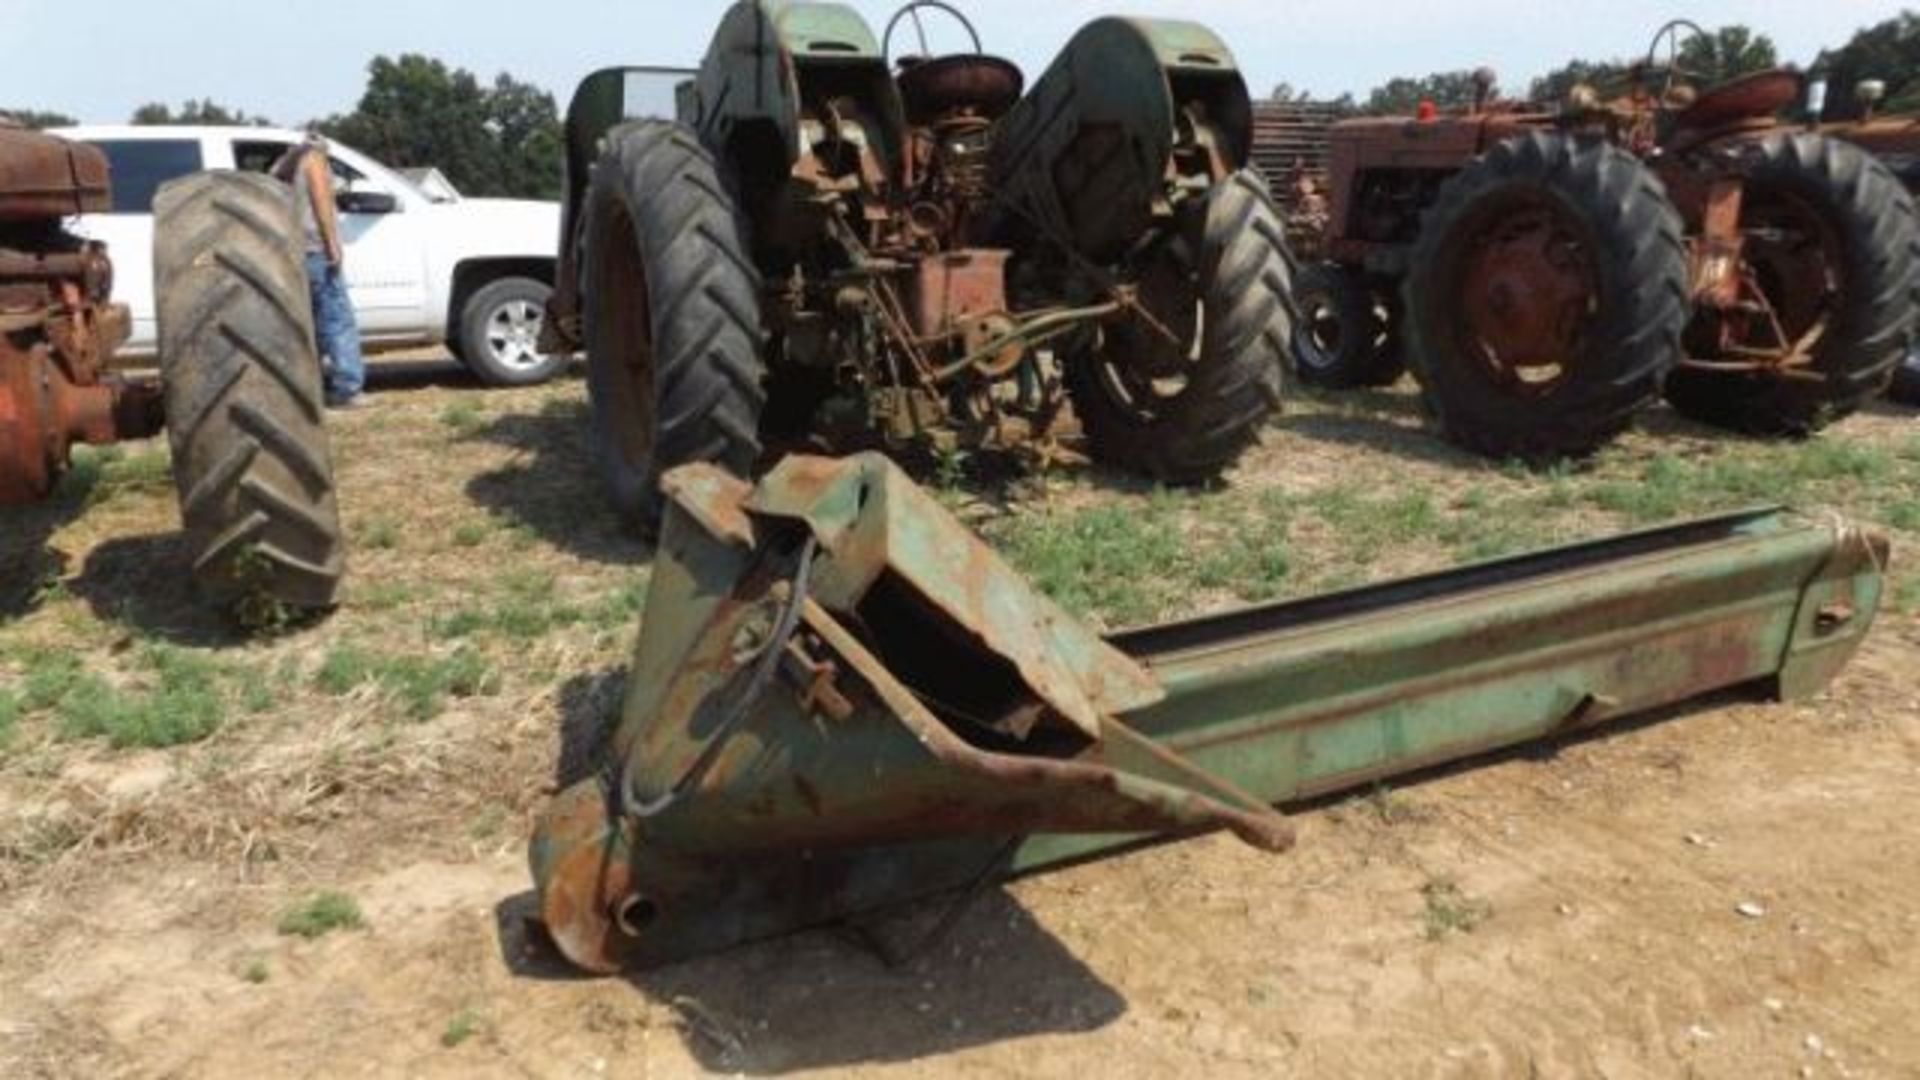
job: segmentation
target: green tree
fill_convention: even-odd
[[[1899,15],[1857,32],[1842,48],[1823,51],[1811,67],[1813,77],[1826,79],[1828,89],[1822,117],[1825,121],[1857,118],[1862,108],[1853,90],[1863,80],[1878,79],[1885,83],[1887,95],[1879,108],[1886,111],[1908,111],[1920,109],[1920,14],[1904,9]]]
[[[43,130],[49,128],[75,126],[78,122],[75,118],[58,112],[30,109],[0,107],[0,114],[34,130]]]
[[[1401,115],[1414,113],[1422,101],[1430,101],[1442,111],[1464,109],[1474,104],[1477,89],[1472,69],[1434,73],[1420,78],[1397,77],[1371,91],[1361,111],[1374,115]]]
[[[1707,87],[1750,73],[1780,66],[1773,40],[1740,24],[1729,24],[1701,35],[1680,34],[1678,63],[1689,80],[1701,87]],[[1606,93],[1623,90],[1634,65],[1650,59],[1645,53],[1633,57],[1598,60],[1573,59],[1531,82],[1529,89],[1529,100],[1548,103],[1564,100],[1574,86],[1583,83]],[[1668,62],[1665,38],[1651,61],[1661,66]]]
[[[461,191],[471,195],[552,198],[559,193],[562,137],[557,107],[551,94],[502,74],[486,87],[471,73],[418,53],[377,57],[369,64],[367,86],[354,112],[330,117],[319,124],[325,133],[368,152],[395,167],[436,167]]]
[[[269,118],[226,107],[211,99],[187,99],[177,112],[165,103],[153,102],[138,106],[129,122],[136,125],[272,126]]]

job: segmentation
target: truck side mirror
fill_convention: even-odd
[[[335,197],[337,209],[343,213],[378,214],[395,213],[399,209],[398,198],[391,193],[378,191],[339,191]]]

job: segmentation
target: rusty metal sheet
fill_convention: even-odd
[[[104,212],[110,209],[107,158],[98,148],[38,132],[0,124],[0,224],[60,218],[81,213]]]

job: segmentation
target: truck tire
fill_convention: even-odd
[[[262,175],[223,171],[194,174],[164,184],[155,199],[154,269],[160,368],[172,462],[195,580],[215,600],[244,606],[264,598],[299,609],[331,607],[344,572],[344,549],[324,417],[321,374],[298,224],[287,187]]]
[[[672,122],[640,119],[610,130],[588,192],[583,253],[584,331],[595,447],[616,510],[650,536],[656,530],[664,507],[658,483],[663,472],[682,463],[709,460],[747,477],[759,454],[758,423],[765,401],[759,276],[743,243],[744,230],[714,160],[690,131]]]
[[[1135,322],[1119,323],[1064,364],[1066,385],[1095,459],[1174,485],[1210,481],[1239,458],[1279,406],[1281,377],[1293,334],[1292,259],[1285,246],[1284,227],[1262,178],[1243,168],[1216,186],[1193,235],[1164,245],[1170,254],[1161,263],[1174,304],[1161,307],[1160,316],[1194,321],[1197,300],[1200,335],[1197,350],[1181,344],[1178,354],[1141,363],[1155,352],[1170,351]],[[1161,390],[1163,382],[1178,382],[1177,388]]]
[[[1806,133],[1775,133],[1744,146],[1745,187],[1740,224],[1748,231],[1747,260],[1790,340],[1800,340],[1826,322],[1805,369],[1820,378],[1786,377],[1770,372],[1715,371],[1683,365],[1667,380],[1666,397],[1677,410],[1695,419],[1751,435],[1803,436],[1853,412],[1883,388],[1914,342],[1918,233],[1913,199],[1890,171],[1870,154],[1846,142]],[[1790,282],[1820,282],[1819,297],[1795,293]],[[1703,343],[1692,354],[1713,361],[1715,344]]]
[[[524,386],[547,382],[565,367],[568,356],[542,354],[537,347],[550,285],[529,277],[509,276],[490,281],[465,298],[459,318],[457,356],[478,379],[492,386]]]
[[[1332,389],[1386,386],[1397,380],[1406,369],[1392,321],[1392,309],[1359,271],[1324,261],[1305,267],[1294,281],[1294,297],[1300,313],[1292,352],[1295,374],[1303,384]]]
[[[1592,452],[1629,425],[1635,412],[1652,400],[1681,355],[1681,336],[1689,314],[1688,267],[1681,221],[1655,175],[1632,155],[1603,142],[1556,133],[1529,133],[1501,142],[1444,184],[1421,224],[1402,291],[1408,363],[1421,386],[1424,404],[1448,440],[1483,455],[1536,461]]]

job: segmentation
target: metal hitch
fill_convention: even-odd
[[[883,456],[789,457],[754,487],[708,464],[684,465],[666,477],[670,502],[622,718],[597,774],[561,792],[538,824],[529,853],[543,922],[570,961],[596,972],[668,962],[1160,838],[1223,828],[1265,851],[1288,848],[1293,834],[1276,805],[1683,701],[1714,689],[1749,686],[1781,699],[1804,696],[1831,680],[1863,640],[1881,598],[1886,540],[1838,521],[1808,522],[1776,508],[1736,513],[1324,596],[1098,637],[1034,589]]]

